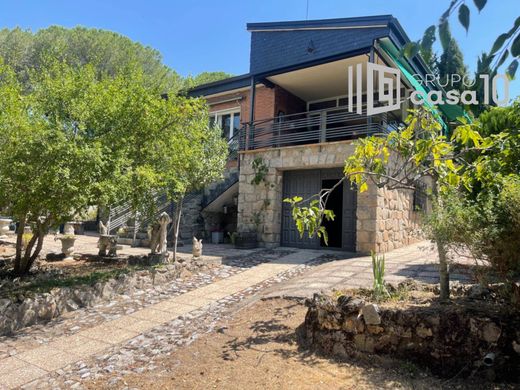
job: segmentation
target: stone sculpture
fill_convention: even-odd
[[[65,235],[75,235],[75,232],[74,227],[72,223],[67,222],[66,224],[65,222],[63,233]]]
[[[117,257],[117,236],[113,235],[100,235],[98,242],[99,252],[99,256],[104,257],[108,256],[109,257]]]
[[[193,237],[193,241],[192,250],[193,257],[197,258],[202,256],[202,247],[203,247],[202,243],[202,239],[199,240],[195,237]]]
[[[109,234],[107,226],[103,224],[103,223],[100,219],[99,224],[99,231],[100,235],[107,235]]]
[[[150,244],[151,254],[167,254],[167,227],[170,222],[171,224],[171,219],[167,213],[163,211],[160,215],[157,221],[153,226],[151,232]]]

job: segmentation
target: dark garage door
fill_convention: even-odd
[[[356,243],[356,204],[357,196],[356,192],[350,189],[350,183],[344,183],[341,187],[336,189],[335,203],[326,206],[335,211],[336,217],[340,219],[330,226],[330,229],[340,229],[340,231],[329,232],[329,236],[335,240],[328,243],[333,247],[340,248],[344,250],[355,251]],[[323,186],[328,186],[335,180],[339,180],[342,176],[342,169],[326,169],[324,170],[308,170],[290,171],[284,172],[283,183],[283,199],[295,196],[300,196],[306,199],[320,191]],[[282,232],[281,245],[302,248],[315,248],[325,247],[324,243],[317,238],[309,238],[306,233],[301,239],[291,214],[291,208],[289,204],[283,202],[282,217]],[[342,203],[338,203],[338,197],[342,199]]]

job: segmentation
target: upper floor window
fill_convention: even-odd
[[[238,134],[240,127],[240,110],[231,111],[226,111],[211,113],[210,116],[210,124],[214,124],[219,126],[222,130],[223,137],[227,139],[231,139],[234,135]]]

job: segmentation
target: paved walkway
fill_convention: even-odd
[[[372,261],[370,256],[357,257],[353,255],[341,259],[323,264],[300,276],[278,285],[273,286],[264,293],[264,297],[310,298],[316,292],[326,292],[336,289],[342,289],[362,287],[369,288],[373,286]],[[438,283],[438,256],[431,243],[424,241],[392,251],[385,255],[385,282],[396,284],[410,278],[422,283]],[[450,280],[465,283],[471,281],[471,276],[460,268],[450,272]],[[464,265],[473,264],[470,260],[459,260],[458,264]],[[344,255],[338,251],[339,256]]]
[[[215,303],[219,300],[255,285],[323,255],[323,251],[300,250],[267,263],[263,263],[238,274],[175,297],[157,303],[119,318],[79,332],[71,336],[64,336],[53,339],[42,345],[18,354],[0,360],[0,389],[9,389],[24,385],[80,360],[84,360],[91,356],[134,338],[153,328],[196,310]]]

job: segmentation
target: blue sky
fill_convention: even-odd
[[[92,0],[88,1],[72,0],[0,0],[0,27],[19,27],[35,31],[53,25],[72,27],[78,25],[107,29],[117,32],[157,49],[163,54],[164,62],[182,75],[195,74],[205,71],[224,71],[234,74],[247,73],[249,64],[249,35],[244,26],[249,22],[295,20],[305,19],[307,0],[266,0],[258,1],[236,0],[161,1],[157,0],[140,1],[134,0]],[[450,0],[309,0],[309,19],[333,18],[383,14],[392,14],[397,17],[412,40],[420,38],[426,27],[437,22],[440,15],[447,7]],[[471,0],[466,0],[472,11],[470,31],[468,35],[452,16],[452,32],[458,39],[465,56],[466,63],[472,68],[480,52],[489,49],[497,36],[511,27],[516,17],[520,15],[520,0],[491,0],[479,16]],[[520,95],[520,70],[517,79],[512,82],[510,88],[512,97]]]

